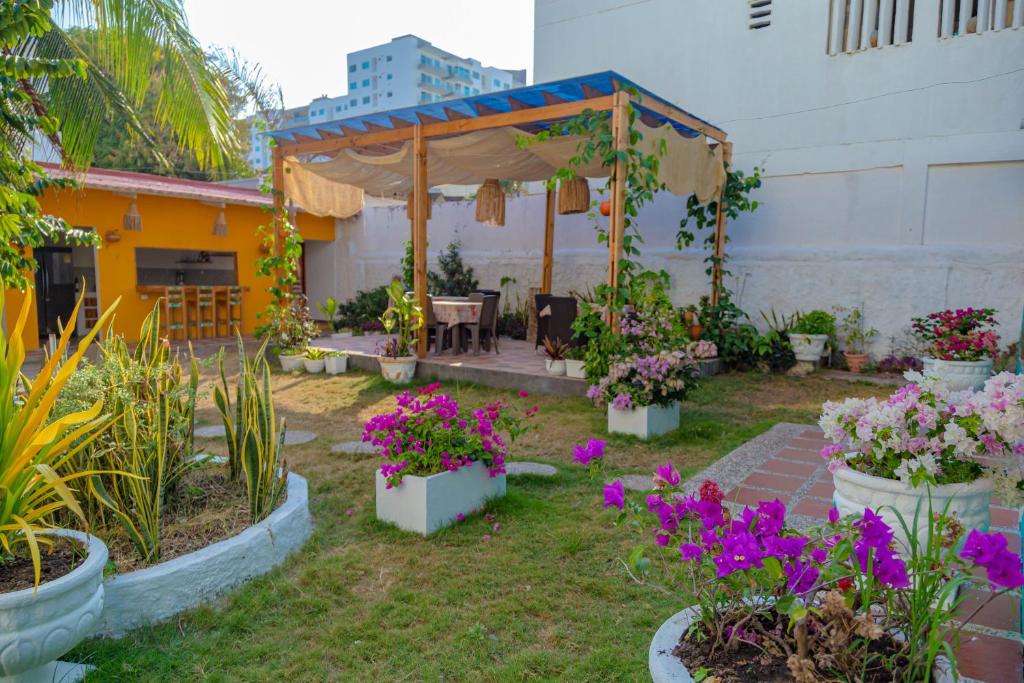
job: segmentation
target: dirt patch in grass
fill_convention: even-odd
[[[78,542],[59,537],[49,549],[46,545],[40,544],[40,584],[55,580],[70,573],[86,559],[87,554]],[[31,557],[21,555],[12,557],[0,557],[0,594],[32,588],[35,584],[35,568]],[[27,550],[23,545],[18,549]]]

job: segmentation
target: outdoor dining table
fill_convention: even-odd
[[[464,297],[437,296],[432,299],[434,316],[438,322],[446,324],[452,332],[452,347],[454,355],[460,353],[459,331],[458,327],[462,324],[471,324],[479,322],[482,308],[482,302],[471,301]],[[439,343],[438,349],[442,348]]]

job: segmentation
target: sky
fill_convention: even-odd
[[[286,107],[302,106],[320,95],[337,96],[347,91],[346,53],[388,42],[398,36],[412,33],[453,54],[479,59],[484,65],[510,69],[528,68],[528,82],[532,82],[533,22],[533,0],[364,0],[184,0],[190,27],[203,46],[233,47],[249,62],[259,64],[270,81],[281,84]]]

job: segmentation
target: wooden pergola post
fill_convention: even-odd
[[[544,237],[544,249],[542,266],[541,293],[550,294],[552,289],[553,250],[555,209],[555,189],[548,187],[546,195],[545,228]]]
[[[718,198],[713,251],[711,305],[719,305],[723,273],[722,262],[725,252],[727,217],[725,196],[728,179],[727,175]],[[732,142],[725,141],[721,143],[723,147],[723,163],[727,174],[731,165],[732,153]]]
[[[619,266],[622,255],[622,245],[624,233],[626,178],[626,165],[621,156],[617,154],[610,181],[610,220],[608,234],[609,262],[608,267],[608,284],[611,289],[608,302],[607,320],[612,327],[616,327],[614,304],[619,282]],[[614,96],[611,114],[611,125],[615,152],[624,152],[628,146],[628,117],[629,95],[623,91],[617,91]]]
[[[427,146],[421,125],[415,125],[413,142],[414,157],[413,178],[414,206],[413,216],[414,276],[414,286],[415,296],[425,316],[428,304],[427,291],[427,263],[426,259],[427,231],[427,216],[429,201],[427,171]],[[417,349],[417,356],[422,359],[427,355],[428,331],[424,321],[418,332]]]
[[[284,156],[280,148],[274,147],[272,155],[272,176],[273,190],[272,194],[273,206],[273,256],[280,256],[282,252],[283,228],[283,217],[285,213],[284,174]],[[278,266],[275,270],[275,278],[279,280],[281,276],[281,270]]]

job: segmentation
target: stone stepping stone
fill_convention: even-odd
[[[285,432],[284,445],[298,445],[310,442],[317,438],[317,434],[309,431],[295,430],[288,430]]]
[[[625,489],[644,492],[650,491],[652,487],[652,478],[648,475],[635,475],[625,475],[617,478],[622,481],[622,483]]]
[[[195,436],[203,438],[221,438],[225,437],[225,429],[223,425],[210,425],[212,426],[197,427],[194,432]]]
[[[190,460],[194,461],[200,461],[209,464],[214,464],[218,465],[227,463],[228,459],[227,456],[219,455],[215,455],[204,453],[195,453]]]
[[[511,462],[505,464],[506,474],[510,476],[530,474],[547,477],[554,477],[557,473],[557,469],[550,465],[540,463],[515,461]]]
[[[337,454],[368,455],[376,454],[376,449],[372,444],[360,441],[351,441],[334,444],[331,448],[331,452]]]

